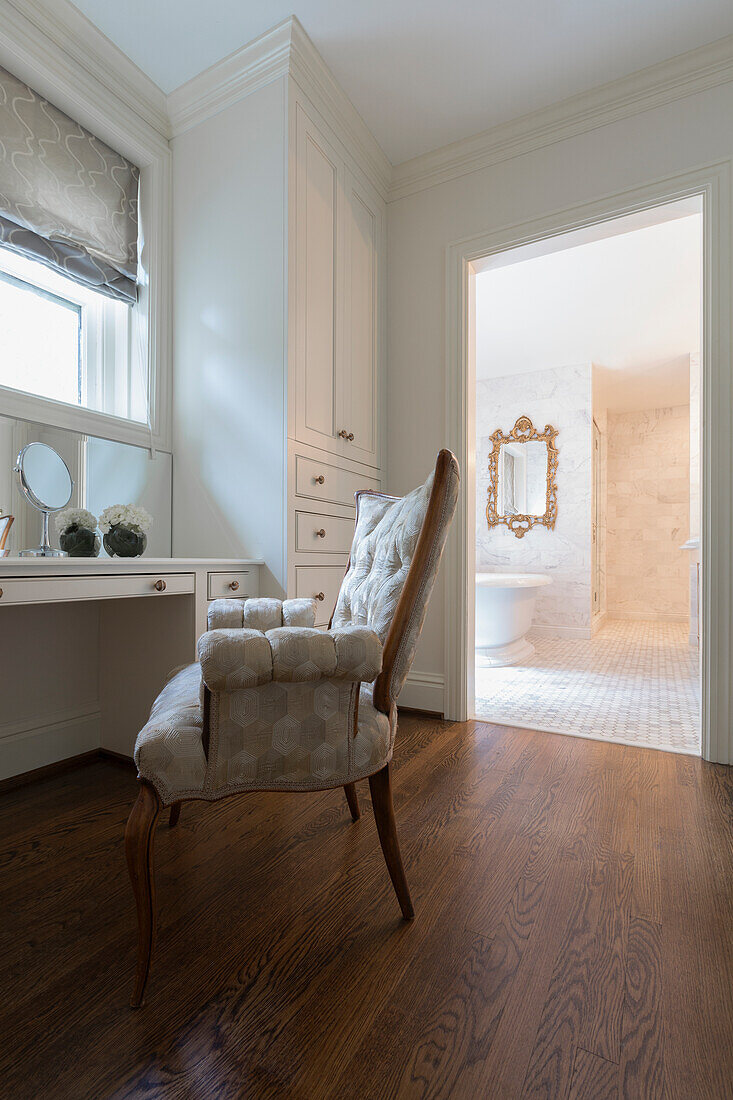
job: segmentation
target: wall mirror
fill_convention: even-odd
[[[498,428],[490,437],[494,447],[489,455],[489,484],[486,514],[489,528],[504,524],[520,539],[535,525],[542,525],[553,530],[557,516],[557,491],[556,476],[558,461],[558,452],[554,442],[559,432],[548,424],[541,433],[536,429],[529,417],[523,416],[518,418],[508,435]]]
[[[62,509],[69,503],[74,487],[70,472],[65,462],[53,448],[42,442],[31,442],[21,449],[14,467],[21,493],[34,508],[41,512],[41,538],[39,547],[20,551],[20,557],[57,557],[66,556],[62,550],[52,548],[49,541],[49,513]]]

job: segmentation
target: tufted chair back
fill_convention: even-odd
[[[349,562],[330,624],[334,629],[354,624],[368,627],[376,632],[384,646],[383,671],[374,684],[374,705],[388,714],[404,683],[412,663],[457,500],[460,479],[457,460],[449,450],[442,450],[438,456],[435,469],[424,484],[400,499],[371,491],[357,492],[357,516]]]

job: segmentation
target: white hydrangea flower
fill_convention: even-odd
[[[132,504],[126,505],[112,505],[103,510],[99,518],[99,527],[102,533],[108,533],[113,526],[120,525],[138,533],[146,533],[153,524],[153,517],[143,508]]]
[[[73,526],[84,528],[95,531],[97,527],[97,517],[87,509],[81,508],[65,508],[55,514],[54,522],[57,533],[61,534]]]

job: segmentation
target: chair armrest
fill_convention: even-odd
[[[198,653],[203,681],[212,692],[230,691],[254,687],[273,680],[283,682],[306,682],[329,678],[366,682],[375,680],[382,668],[382,645],[377,635],[367,628],[350,626],[327,632],[305,627],[280,627],[264,632],[248,629],[220,629],[208,631],[199,638]]]

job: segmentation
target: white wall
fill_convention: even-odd
[[[393,492],[404,492],[422,480],[446,438],[445,408],[446,336],[446,246],[458,240],[538,218],[685,171],[730,158],[733,153],[733,84],[726,84],[549,146],[397,200],[389,206],[388,416],[389,484]],[[416,670],[437,675],[444,674],[444,575],[436,587],[415,663]]]
[[[283,556],[283,486],[285,478],[285,182],[285,81],[283,77],[173,140],[174,399],[173,552],[175,556],[264,557],[273,575],[264,575],[262,584],[274,594],[286,583]]]
[[[539,572],[551,576],[553,584],[539,591],[534,624],[571,637],[590,637],[591,597],[591,363],[578,365],[482,380],[476,385],[476,571],[481,572]],[[537,525],[519,539],[505,525],[488,528],[485,514],[489,484],[487,460],[493,445],[489,437],[499,427],[507,434],[521,415],[528,415],[538,430],[550,423],[559,433],[555,443],[558,449],[558,514],[554,530]]]

